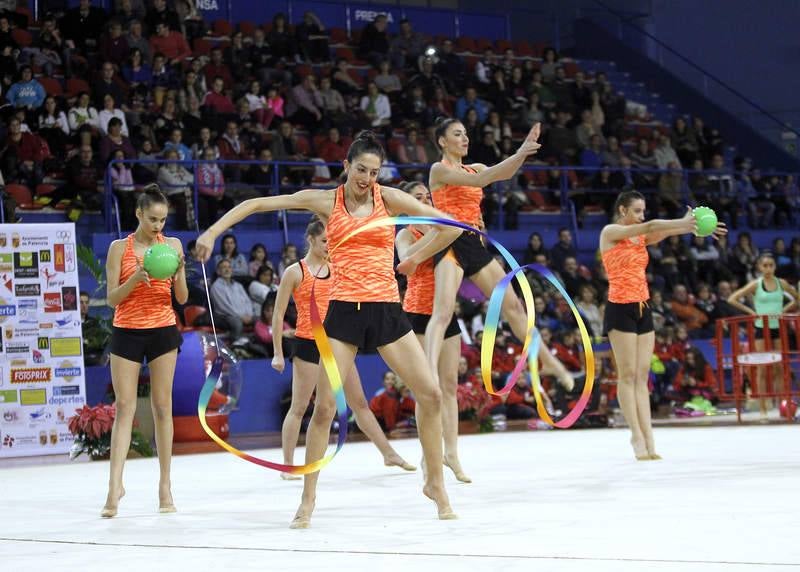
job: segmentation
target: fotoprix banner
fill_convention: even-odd
[[[10,457],[68,453],[74,439],[67,429],[67,421],[85,402],[85,374],[82,353],[83,346],[79,305],[79,285],[75,227],[72,223],[59,224],[18,224],[0,225],[0,379],[0,458]]]

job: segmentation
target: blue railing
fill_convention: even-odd
[[[745,179],[732,170],[703,170],[675,169],[671,170],[572,166],[524,165],[519,173],[544,173],[558,170],[558,185],[554,188],[538,185],[518,185],[519,176],[494,184],[485,191],[495,195],[495,218],[486,221],[487,227],[494,230],[506,228],[507,217],[505,205],[514,193],[524,192],[527,200],[533,199],[532,192],[545,200],[556,212],[566,215],[577,240],[582,214],[575,208],[578,197],[591,204],[593,198],[607,204],[612,202],[610,196],[618,194],[622,188],[598,189],[592,187],[592,178],[601,171],[608,170],[611,174],[620,173],[636,180],[635,188],[649,197],[659,197],[658,179],[665,174],[680,176],[679,200],[682,204],[694,206],[695,193],[700,191],[713,202],[719,193],[710,184],[699,187],[694,184],[704,177],[714,177],[713,183],[720,189],[718,178],[725,176],[726,193],[747,213],[747,202],[757,192]],[[112,191],[111,166],[119,163],[131,166],[138,164],[178,164],[194,173],[199,165],[213,163],[223,169],[235,166],[264,165],[262,161],[178,161],[146,159],[113,161],[105,173],[105,223],[107,232],[121,232],[119,206]],[[271,161],[271,181],[269,185],[256,186],[238,182],[225,183],[226,188],[246,188],[258,190],[264,196],[290,193],[308,186],[281,183],[286,169],[294,167],[310,168],[327,167],[342,168],[340,163],[276,161]],[[791,211],[790,216],[797,221],[800,205],[800,191],[797,186],[798,174],[785,172],[764,172],[761,177],[793,177],[793,183],[789,188],[783,187],[782,192]],[[388,179],[399,180],[407,171],[428,172],[430,164],[387,164],[383,166]],[[288,243],[288,220],[285,210],[277,213],[276,228],[283,231],[284,241]],[[195,175],[191,182],[194,207],[197,214],[200,182]],[[321,188],[331,188],[337,184],[335,180],[317,186]],[[134,180],[135,187],[142,187],[147,182]],[[579,184],[573,185],[576,178]]]

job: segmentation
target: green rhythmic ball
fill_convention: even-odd
[[[180,259],[178,254],[172,247],[165,243],[160,243],[152,246],[145,251],[143,262],[143,266],[146,272],[152,277],[156,279],[165,279],[174,275],[180,263]]]
[[[716,229],[718,221],[716,214],[711,208],[703,206],[692,209],[697,225],[697,236],[704,237],[710,236]]]

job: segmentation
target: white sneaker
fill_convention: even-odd
[[[249,342],[249,338],[245,337],[241,337],[234,341],[232,345],[235,346],[243,346],[248,344]]]

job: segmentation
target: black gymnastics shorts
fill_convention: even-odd
[[[481,240],[479,235],[472,232],[465,231],[451,244],[449,248],[441,251],[434,255],[434,265],[438,264],[447,254],[449,250],[452,253],[458,264],[464,271],[464,276],[469,277],[475,275],[482,269],[495,259],[493,257]]]
[[[137,363],[142,363],[145,358],[149,364],[159,357],[181,347],[183,340],[182,335],[176,325],[156,328],[136,329],[112,327],[112,332],[109,351],[112,354]]]
[[[378,348],[393,342],[410,332],[412,328],[406,315],[399,303],[381,302],[354,302],[331,300],[324,323],[325,331],[329,337],[355,346],[364,351],[373,352]]]
[[[628,333],[645,334],[654,331],[652,312],[647,302],[617,303],[607,301],[604,316],[604,333],[607,334],[613,330]]]
[[[431,316],[426,314],[412,313],[407,313],[408,318],[415,334],[424,335]],[[460,335],[461,333],[455,314],[453,315],[446,329],[444,337],[446,339],[451,337]]]
[[[320,360],[320,355],[316,343],[313,339],[294,338],[292,358],[296,358],[309,363],[318,364]]]

